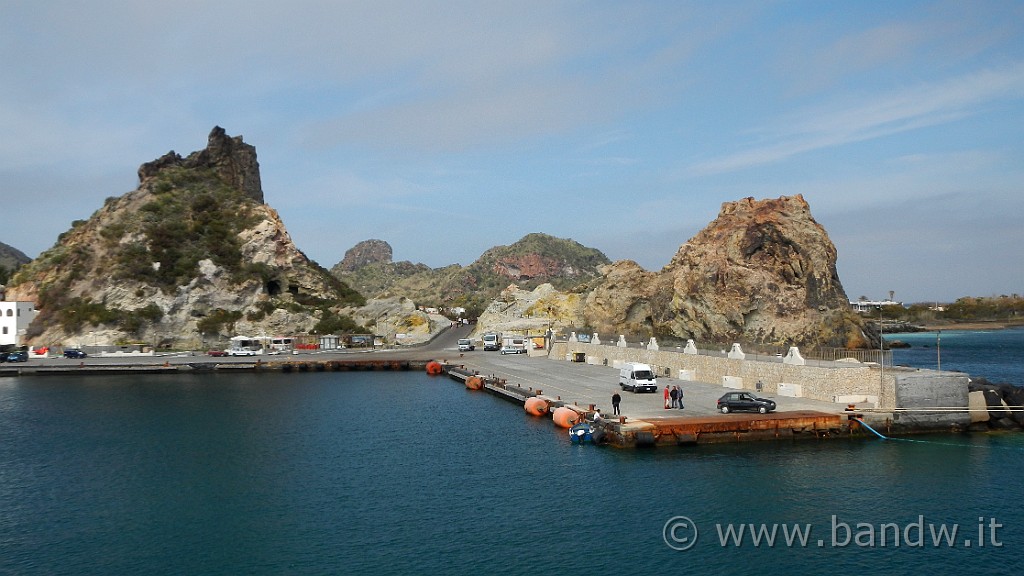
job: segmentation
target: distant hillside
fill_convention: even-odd
[[[31,259],[20,251],[6,244],[0,242],[0,286],[6,283],[10,275],[14,273],[19,267],[31,261]]]
[[[475,262],[465,267],[454,265],[436,269],[409,262],[391,262],[391,246],[381,240],[371,240],[361,243],[346,253],[345,259],[331,269],[332,273],[367,296],[389,295],[406,297],[425,305],[465,307],[471,316],[476,316],[512,282],[522,288],[531,289],[546,283],[560,290],[571,290],[597,277],[599,267],[611,262],[603,253],[570,240],[533,232],[510,246],[498,246],[488,250]]]
[[[139,167],[140,188],[119,197],[112,197],[87,220],[75,222],[54,246],[10,278],[7,299],[34,300],[41,312],[27,334],[31,342],[40,345],[81,342],[84,333],[96,343],[152,342],[162,346],[196,346],[238,333],[263,334],[337,331],[352,324],[337,312],[343,307],[364,304],[364,298],[304,255],[294,245],[276,212],[264,203],[254,147],[216,127],[210,134],[207,148],[183,158],[173,152]]]

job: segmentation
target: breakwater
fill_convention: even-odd
[[[304,359],[240,361],[223,362],[209,360],[177,361],[152,362],[108,363],[101,364],[80,362],[75,364],[56,365],[44,364],[23,365],[7,364],[0,366],[0,377],[36,375],[40,376],[133,374],[237,372],[276,372],[280,373],[390,370],[394,371],[423,370],[428,361],[423,360],[369,359]]]
[[[582,405],[569,399],[545,394],[543,389],[519,385],[502,378],[483,375],[462,365],[445,365],[442,370],[448,377],[463,384],[467,389],[493,394],[520,406],[529,417],[550,418],[553,426],[568,427],[586,421],[593,426],[593,442],[622,448],[635,447],[672,446],[753,441],[838,438],[865,434],[856,421],[865,415],[852,410],[841,413],[830,413],[812,410],[800,410],[763,414],[722,414],[699,416],[678,416],[633,418],[625,416],[594,418],[598,407],[593,404]],[[875,424],[890,431],[892,421],[880,420]]]

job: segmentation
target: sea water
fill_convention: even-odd
[[[766,442],[641,450],[575,445],[547,419],[529,417],[519,406],[447,379],[418,373],[352,372],[344,373],[173,375],[0,378],[0,574],[529,574],[561,572],[787,574],[853,573],[860,574],[940,573],[1019,574],[1024,543],[1024,510],[1016,503],[1024,487],[1024,442],[1021,435],[942,435],[916,442],[846,439]]]
[[[885,334],[885,339],[890,342],[896,340],[911,344],[910,348],[893,350],[893,360],[895,364],[920,368],[950,370],[964,372],[975,378],[981,377],[996,383],[1005,382],[1024,387],[1024,326],[999,330],[948,330],[914,333]]]

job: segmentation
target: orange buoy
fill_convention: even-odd
[[[484,381],[482,377],[477,376],[473,376],[466,379],[465,386],[469,389],[474,390],[478,390],[483,387]]]
[[[564,428],[570,428],[580,422],[580,416],[578,412],[567,407],[563,406],[558,408],[553,412],[552,417],[553,421],[555,424]]]
[[[432,361],[426,364],[426,371],[428,375],[439,375],[443,372],[443,368],[441,364],[435,361]]]
[[[528,413],[535,416],[542,416],[548,413],[549,407],[546,401],[537,397],[531,397],[526,399],[524,406],[524,410]]]

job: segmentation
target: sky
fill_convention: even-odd
[[[960,297],[1024,294],[1024,3],[1011,1],[731,1],[727,2],[491,1],[122,1],[0,0],[0,241],[36,257],[76,220],[88,218],[108,198],[136,189],[138,166],[173,150],[183,155],[203,148],[214,125],[256,147],[266,202],[278,211],[298,248],[328,268],[360,240],[383,239],[393,247],[394,258],[436,266],[471,263],[486,250],[539,231],[599,249],[613,260],[630,259],[653,271],[666,265],[681,245],[716,218],[723,203],[802,194],[837,248],[839,277],[850,299],[948,302]]]

